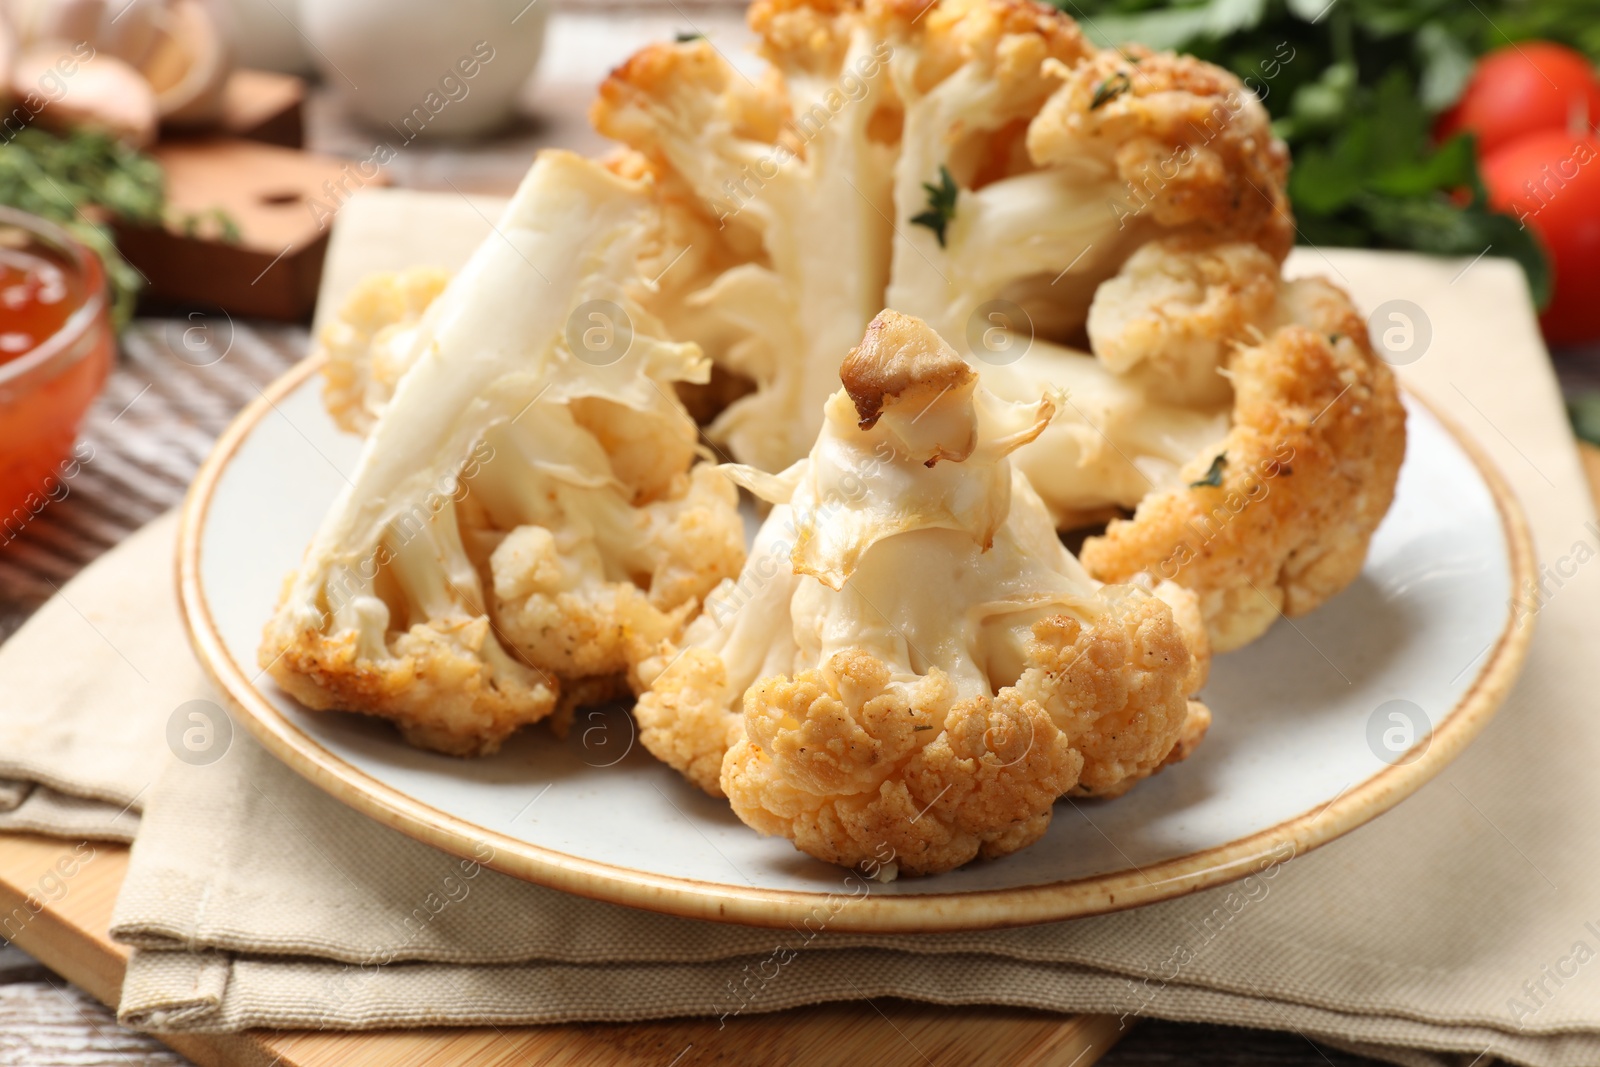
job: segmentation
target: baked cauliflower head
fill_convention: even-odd
[[[1393,373],[1371,350],[1365,323],[1342,291],[1323,279],[1283,280],[1276,260],[1256,245],[1171,238],[1144,245],[1097,291],[1086,322],[1092,355],[1034,340],[1011,363],[979,363],[986,386],[1011,399],[1034,394],[1043,382],[1066,389],[1065,411],[1015,458],[1063,529],[1111,518],[1104,535],[1086,540],[1080,555],[1089,572],[1103,581],[1126,582],[1141,571],[1195,591],[1215,650],[1232,651],[1259,636],[1280,614],[1302,616],[1345,587],[1361,570],[1372,535],[1391,504],[1405,445],[1405,417]]]
[[[755,381],[755,391],[728,406],[710,429],[741,461],[777,471],[806,453],[815,437],[841,352],[853,344],[870,318],[885,306],[923,318],[960,351],[968,354],[999,314],[1007,326],[1023,315],[1052,337],[1080,335],[1095,287],[1151,238],[1179,235],[1252,242],[1280,260],[1294,237],[1284,194],[1288,157],[1259,102],[1231,74],[1196,60],[1147,50],[1095,51],[1069,17],[1028,0],[756,0],[748,14],[770,68],[756,81],[735,70],[704,40],[648,46],[603,82],[591,115],[598,130],[635,149],[660,178],[655,188],[683,217],[685,258],[653,307],[727,370]]]
[[[1061,544],[1046,508],[1007,457],[1045,430],[1059,401],[1054,395],[1011,404],[986,391],[969,365],[923,321],[884,310],[839,368],[844,387],[826,401],[823,427],[808,456],[778,475],[732,467],[732,477],[773,506],[741,575],[717,589],[681,644],[667,642],[638,669],[644,690],[635,709],[643,745],[709,792],[725,794],[742,821],[826,861],[854,866],[892,850],[900,873],[931,874],[1023,848],[1043,834],[1059,796],[1116,794],[1192,747],[1209,716],[1190,696],[1203,682],[1209,655],[1192,594],[1171,583],[1105,586],[1091,578]]]
[[[674,382],[704,380],[708,361],[694,344],[671,341],[636,299],[640,259],[658,238],[657,207],[642,185],[568,152],[541,153],[490,237],[434,299],[435,278],[379,279],[356,293],[343,315],[351,352],[385,330],[393,364],[405,366],[386,398],[364,367],[380,361],[350,358],[350,412],[370,412],[372,420],[356,471],[326,516],[264,634],[259,660],[278,683],[310,708],[354,711],[393,719],[412,744],[458,755],[489,754],[516,728],[548,716],[563,700],[591,699],[621,684],[633,643],[655,644],[674,637],[707,592],[738,569],[745,551],[734,489],[711,465],[696,465],[696,429],[671,390]]]

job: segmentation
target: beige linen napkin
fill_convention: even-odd
[[[1433,783],[1377,822],[1250,882],[1103,918],[1010,931],[923,937],[803,936],[671,919],[556,894],[434,852],[347,810],[268,758],[239,730],[224,757],[205,767],[171,761],[151,793],[113,932],[136,946],[123,992],[122,1018],[144,1027],[201,1030],[265,1026],[361,1027],[754,1012],[825,1000],[891,994],[944,1003],[1002,1003],[1066,1011],[1090,1010],[1290,1029],[1400,1063],[1439,1065],[1494,1058],[1551,1067],[1600,1063],[1600,861],[1588,823],[1600,804],[1600,719],[1592,711],[1599,673],[1588,634],[1600,615],[1600,568],[1582,567],[1547,587],[1526,675],[1488,732]],[[1412,300],[1432,321],[1433,345],[1405,374],[1479,438],[1520,491],[1543,559],[1570,557],[1578,540],[1593,544],[1593,510],[1516,268],[1499,260],[1447,263],[1414,256],[1302,253],[1299,266],[1334,274],[1369,309],[1392,299]],[[12,690],[40,694],[34,719],[75,720],[90,739],[117,721],[144,719],[142,754],[159,747],[172,709],[196,696],[201,677],[179,642],[170,604],[170,526],[145,531],[65,590],[104,641],[59,609],[23,629],[37,654],[0,659],[0,725],[16,719]],[[108,685],[95,700],[51,696],[68,670],[99,678],[125,658],[160,696]],[[5,777],[35,779],[1,764]]]
[[[163,725],[180,700],[167,701],[187,684],[190,697],[207,689],[207,683],[186,663],[181,684],[154,665],[186,660],[187,646],[170,586],[175,515],[168,515],[137,532],[123,547],[125,556],[143,556],[140,576],[104,559],[88,569],[42,607],[12,638],[0,646],[0,831],[45,833],[63,837],[131,841],[137,831],[143,799],[166,755]]]

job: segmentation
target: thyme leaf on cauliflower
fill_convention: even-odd
[[[947,166],[941,165],[939,169],[940,176],[938,184],[924,182],[923,187],[927,194],[928,209],[911,217],[910,223],[923,226],[933,231],[941,248],[946,247],[946,227],[954,218],[959,191]]]
[[[1096,86],[1088,110],[1097,110],[1132,88],[1131,78],[1126,71],[1118,71]]]
[[[1222,475],[1227,463],[1226,452],[1216,454],[1205,475],[1200,479],[1189,483],[1190,488],[1217,487],[1222,486]]]

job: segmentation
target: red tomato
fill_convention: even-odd
[[[1544,41],[1524,41],[1508,45],[1485,55],[1479,62],[1459,102],[1441,116],[1434,132],[1441,141],[1461,131],[1477,133],[1480,159],[1531,131],[1548,130],[1592,131],[1600,121],[1600,81],[1587,57],[1566,46]]]
[[[1552,344],[1569,344],[1600,338],[1600,139],[1550,129],[1528,134],[1485,158],[1480,166],[1492,206],[1514,216],[1536,232],[1551,257],[1555,296],[1540,320],[1546,337]]]

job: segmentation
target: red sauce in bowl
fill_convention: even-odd
[[[64,499],[89,450],[73,448],[79,425],[110,370],[115,345],[104,272],[98,259],[49,222],[9,209],[0,209],[0,547],[12,541],[52,501]]]

